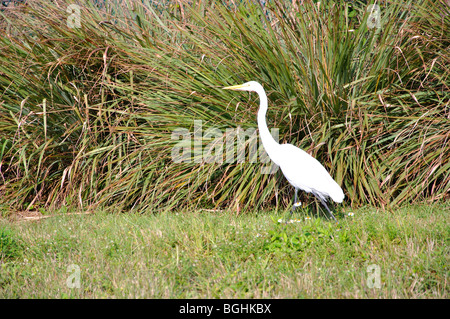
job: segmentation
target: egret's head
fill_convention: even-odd
[[[258,82],[252,81],[251,81],[244,83],[244,84],[226,87],[222,88],[225,89],[233,90],[246,91],[258,91],[259,88],[263,88],[262,87]]]

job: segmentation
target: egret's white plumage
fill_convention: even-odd
[[[247,91],[254,91],[259,95],[260,101],[260,106],[257,118],[260,135],[264,147],[272,161],[280,167],[284,175],[289,182],[295,189],[295,204],[297,201],[297,193],[298,189],[314,194],[326,208],[334,219],[333,215],[326,205],[327,198],[331,198],[335,202],[341,203],[345,197],[341,188],[333,179],[322,165],[314,158],[304,151],[291,144],[280,144],[274,140],[266,124],[266,114],[268,107],[267,97],[262,85],[255,81],[251,81],[240,85],[225,87],[224,89]]]
[[[334,201],[340,203],[344,200],[344,194],[341,188],[333,179],[322,165],[314,158],[304,151],[293,145],[289,144],[281,144],[279,151],[282,154],[290,154],[281,161],[279,165],[284,175],[289,182],[294,187],[319,196],[321,199],[326,200],[328,196]]]

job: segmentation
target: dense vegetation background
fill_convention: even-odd
[[[448,199],[450,187],[450,29],[450,7],[443,1],[383,1],[371,6],[365,1],[264,1],[168,1],[117,1],[30,1],[25,5],[10,6],[0,12],[0,205],[17,209],[66,206],[84,209],[95,206],[142,211],[190,207],[247,209],[286,206],[293,192],[280,172],[261,175],[261,160],[205,161],[205,154],[210,154],[217,144],[231,138],[236,155],[255,142],[252,134],[243,145],[230,132],[256,128],[257,96],[224,91],[220,87],[252,80],[262,82],[269,96],[268,126],[278,129],[280,142],[289,142],[302,148],[318,159],[344,189],[347,204],[354,206],[369,204],[383,207],[407,203]],[[182,163],[173,160],[173,151],[184,137],[190,157]],[[203,131],[195,132],[199,122]]]

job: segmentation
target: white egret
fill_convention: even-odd
[[[341,188],[333,179],[322,165],[317,160],[301,149],[291,144],[279,144],[271,135],[266,122],[266,114],[268,107],[268,100],[264,88],[257,82],[251,81],[240,85],[225,87],[224,89],[255,92],[259,95],[260,103],[257,119],[260,136],[265,149],[272,161],[280,167],[284,175],[288,181],[295,189],[295,194],[293,207],[291,212],[300,205],[297,198],[297,194],[299,189],[312,194],[316,196],[330,214],[335,221],[336,219],[326,204],[327,198],[330,198],[337,203],[341,203],[345,196]]]

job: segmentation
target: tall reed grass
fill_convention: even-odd
[[[450,12],[446,2],[426,0],[416,1],[376,2],[373,8],[362,2],[267,1],[264,6],[257,2],[176,1],[163,5],[153,1],[133,1],[83,2],[61,1],[31,1],[24,5],[6,9],[0,13],[0,203],[16,208],[64,205],[83,209],[94,206],[141,210],[228,207],[240,210],[285,206],[292,192],[281,173],[260,174],[261,162],[197,161],[198,153],[192,152],[192,160],[179,163],[173,160],[172,151],[180,142],[173,134],[181,129],[187,132],[186,148],[202,145],[204,153],[213,141],[227,141],[227,128],[256,129],[257,98],[253,95],[236,95],[219,88],[255,79],[264,84],[270,100],[268,126],[278,128],[280,142],[288,142],[303,148],[324,164],[346,193],[346,204],[388,206],[411,202],[448,199],[450,187],[450,77]],[[203,130],[218,133],[198,139],[194,121],[201,121]],[[78,4],[80,21],[73,20],[75,11],[66,11],[70,4]],[[242,150],[242,144],[233,143],[236,153]],[[255,140],[247,139],[244,145],[248,147]]]

